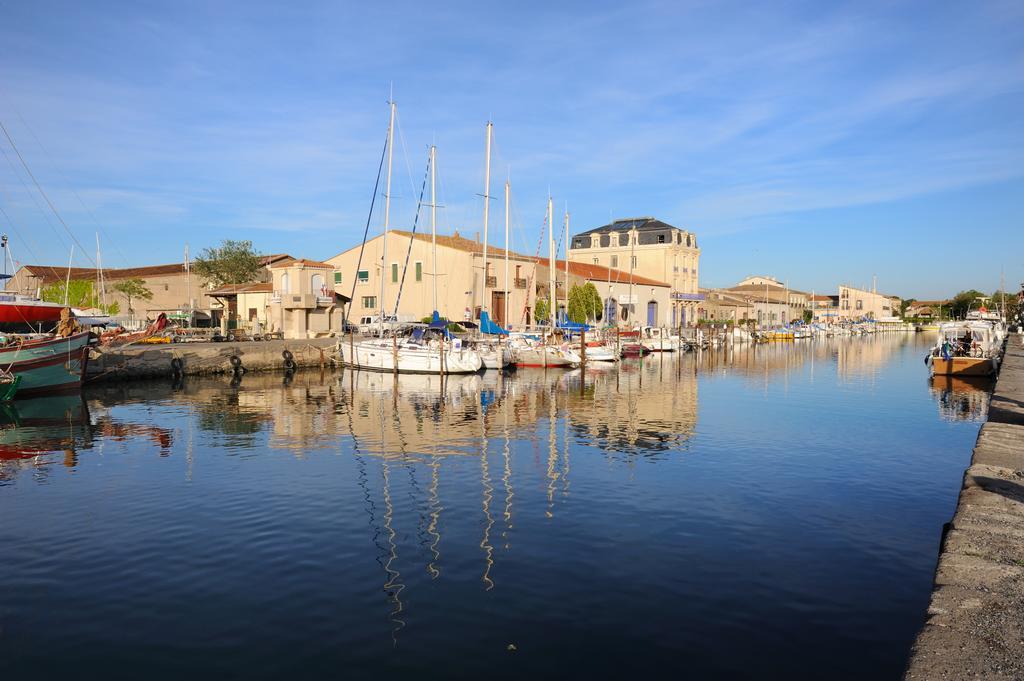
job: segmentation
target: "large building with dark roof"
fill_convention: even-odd
[[[657,310],[655,301],[636,296],[626,301],[619,301],[620,310],[642,320],[648,317],[667,320],[672,326],[696,324],[697,320],[697,307],[703,296],[699,290],[700,251],[695,234],[652,217],[618,219],[608,224],[576,234],[570,241],[569,257],[572,261],[607,267],[623,271],[635,277],[640,276],[668,283],[670,288],[670,311],[663,315]]]

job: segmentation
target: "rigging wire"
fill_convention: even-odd
[[[113,240],[96,218],[93,212],[85,203],[66,175],[36,134],[34,130],[24,118],[19,110],[14,109],[19,119],[69,188],[89,217],[96,226],[98,231],[102,233],[103,237],[112,245],[126,267],[130,267],[130,263],[118,246],[116,240]]]
[[[0,146],[0,152],[10,166],[13,174],[17,177],[27,195],[42,215],[47,225],[52,229],[57,240],[63,249],[69,249],[68,245],[64,240],[54,224],[49,214],[40,204],[38,198],[25,181],[22,173],[10,158],[3,146]]]
[[[409,260],[414,242],[424,194],[430,172],[430,159],[428,155],[427,167],[424,176],[417,204],[417,208],[412,227],[412,231],[402,272],[402,276],[396,298],[396,302],[394,316],[397,321],[398,315],[399,305],[408,269]]]
[[[73,234],[68,226],[61,216],[52,202],[41,186],[25,160],[3,122],[0,120],[0,127],[18,158],[40,194],[44,199],[73,242],[81,249],[85,258],[95,266],[95,261],[89,256],[88,252]]]
[[[386,134],[373,193],[365,227],[362,241],[357,262],[356,274],[352,283],[352,292],[344,317],[343,324],[347,322],[355,296],[356,288],[358,282],[359,270],[364,253],[368,232],[372,219],[374,208],[379,190],[383,166],[387,151],[387,136]],[[384,303],[382,299],[381,304],[381,308],[383,308]],[[381,276],[385,275],[382,270]]]

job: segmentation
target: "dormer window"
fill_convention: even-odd
[[[665,242],[665,235],[663,234],[658,234],[657,237],[657,243],[660,244],[664,244]]]

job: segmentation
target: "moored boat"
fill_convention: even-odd
[[[936,344],[925,359],[930,368],[932,376],[987,376],[997,373],[1001,357],[1001,341],[992,323],[984,321],[964,321],[941,324]]]
[[[78,390],[81,385],[88,359],[89,332],[77,332],[66,337],[52,336],[37,338],[17,336],[6,336],[6,344],[0,348],[0,366],[6,366],[9,372],[20,379],[16,397],[20,398]]]

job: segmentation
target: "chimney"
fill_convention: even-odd
[[[480,232],[478,231],[476,232],[475,233],[475,240],[477,244],[480,244]]]

